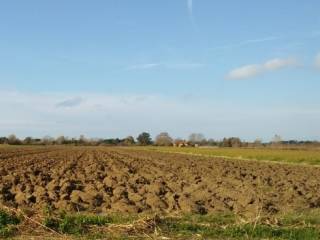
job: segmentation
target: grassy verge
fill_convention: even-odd
[[[210,216],[200,216],[192,215],[194,216],[189,216],[178,219],[170,218],[165,219],[162,225],[163,232],[174,239],[252,239],[287,239],[296,240],[319,239],[320,235],[320,229],[318,224],[310,224],[313,223],[318,223],[319,219],[319,214],[308,220],[306,216],[302,216],[293,215],[279,219],[278,225],[271,225],[263,222],[255,223],[238,223],[235,216],[230,215]]]
[[[47,215],[39,226],[46,226],[42,235],[34,239],[132,239],[171,239],[175,240],[190,239],[267,239],[281,240],[283,239],[298,240],[307,240],[320,239],[320,210],[316,210],[306,213],[293,213],[280,216],[275,216],[271,219],[262,217],[251,221],[245,221],[238,216],[231,213],[223,213],[211,215],[200,215],[188,214],[176,216],[161,216],[121,215],[117,214],[104,216],[79,214],[53,214]],[[0,211],[0,238],[11,238],[15,233],[20,223],[26,225],[22,220],[3,211]],[[15,239],[26,239],[22,231],[20,236],[16,234]],[[51,233],[55,231],[57,235]]]
[[[272,239],[311,240],[320,238],[320,211],[315,211],[310,213],[292,214],[277,217],[276,223],[272,224],[262,218],[257,221],[249,222],[239,221],[239,217],[232,214],[198,215],[190,215],[155,217],[127,216],[113,215],[107,216],[85,215],[61,215],[57,217],[47,217],[44,224],[49,227],[60,233],[71,235],[77,238],[86,239],[187,239]]]
[[[196,155],[214,157],[226,157],[240,159],[259,160],[280,162],[300,164],[320,165],[320,150],[310,149],[283,149],[261,148],[257,149],[239,148],[193,148],[189,147],[185,148],[165,147],[136,147],[135,149],[155,151],[165,152],[172,153],[178,153]]]
[[[73,214],[67,214],[63,213],[56,216],[47,216],[44,221],[44,225],[49,228],[61,233],[65,234],[80,235],[86,234],[90,232],[92,226],[99,227],[109,226],[112,224],[128,224],[138,219],[138,216],[126,215],[119,215],[117,214],[105,216],[95,215]]]

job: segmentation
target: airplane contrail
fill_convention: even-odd
[[[192,19],[193,16],[193,0],[187,0],[187,6],[189,14]]]
[[[191,22],[194,28],[195,28],[196,24],[194,19],[193,8],[193,0],[187,0],[187,2],[188,14]]]

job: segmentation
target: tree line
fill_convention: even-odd
[[[222,147],[257,147],[272,146],[276,147],[291,146],[320,146],[320,143],[316,141],[302,141],[294,140],[284,141],[279,135],[275,135],[273,139],[268,142],[264,142],[260,139],[250,142],[241,140],[239,137],[233,137],[223,138],[222,140],[206,139],[202,133],[193,133],[186,139],[178,138],[174,139],[166,132],[159,133],[153,140],[149,132],[143,132],[136,137],[130,136],[123,138],[87,138],[83,135],[77,138],[72,138],[61,136],[55,138],[48,136],[41,138],[37,138],[27,137],[23,139],[19,139],[16,135],[12,134],[7,137],[0,137],[0,144],[19,145],[72,145],[95,146],[103,145],[118,146],[131,146],[135,145],[146,146],[150,145],[161,146],[169,146],[186,147],[190,146],[195,147],[201,146]]]

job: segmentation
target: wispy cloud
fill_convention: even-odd
[[[146,64],[142,64],[132,65],[128,67],[127,66],[127,70],[143,70],[155,68],[160,66],[162,64],[158,63],[144,63]]]
[[[187,70],[188,69],[194,69],[201,68],[206,66],[206,64],[202,63],[196,63],[192,62],[188,63],[188,62],[186,63],[150,63],[133,65],[126,68],[126,70],[147,70],[159,68],[168,69],[177,69],[175,70],[183,69]]]
[[[272,71],[280,69],[287,67],[294,66],[298,66],[299,64],[297,60],[298,59],[293,58],[289,58],[285,59],[276,58],[271,60],[270,60],[266,62],[263,66],[263,68],[267,71]]]
[[[258,75],[263,72],[263,69],[261,65],[255,64],[251,64],[253,65],[248,65],[244,66],[234,69],[227,74],[226,78],[229,79],[244,79],[253,77]]]
[[[258,43],[272,41],[279,39],[281,37],[270,36],[272,37],[268,37],[256,39],[251,39],[241,42],[240,41],[240,45],[244,45],[254,43]]]
[[[298,61],[294,58],[290,58],[284,59],[277,58],[269,60],[262,64],[252,64],[243,66],[232,70],[227,74],[226,79],[233,79],[231,80],[244,79],[250,78],[272,71],[279,70],[288,67],[297,66],[299,65]]]
[[[250,39],[236,43],[228,44],[219,46],[212,48],[212,50],[227,49],[225,50],[236,48],[253,44],[262,43],[266,42],[273,41],[280,39],[280,37],[276,36],[270,36],[268,37],[258,38],[254,39]]]
[[[318,30],[314,30],[311,35],[313,37],[319,37],[320,35],[320,31]]]
[[[57,108],[63,108],[67,107],[69,108],[78,106],[84,101],[83,98],[79,97],[74,97],[69,99],[68,99],[61,102],[58,102],[56,105]]]
[[[206,64],[202,63],[179,63],[175,64],[164,64],[164,67],[170,69],[175,69],[179,70],[180,69],[196,69],[201,68],[206,66]]]
[[[319,52],[315,59],[315,67],[320,70],[320,54]]]

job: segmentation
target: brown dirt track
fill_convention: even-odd
[[[70,211],[82,211],[94,213],[127,212],[131,213],[150,212],[164,213],[183,212],[189,212],[202,214],[223,211],[230,211],[248,216],[255,216],[260,213],[271,214],[299,210],[306,210],[314,208],[320,208],[320,168],[316,167],[290,165],[237,160],[227,160],[219,158],[208,158],[177,154],[161,153],[127,149],[123,148],[83,147],[41,147],[37,148],[0,148],[0,203],[6,206],[42,210],[48,205],[52,205],[54,209]]]

